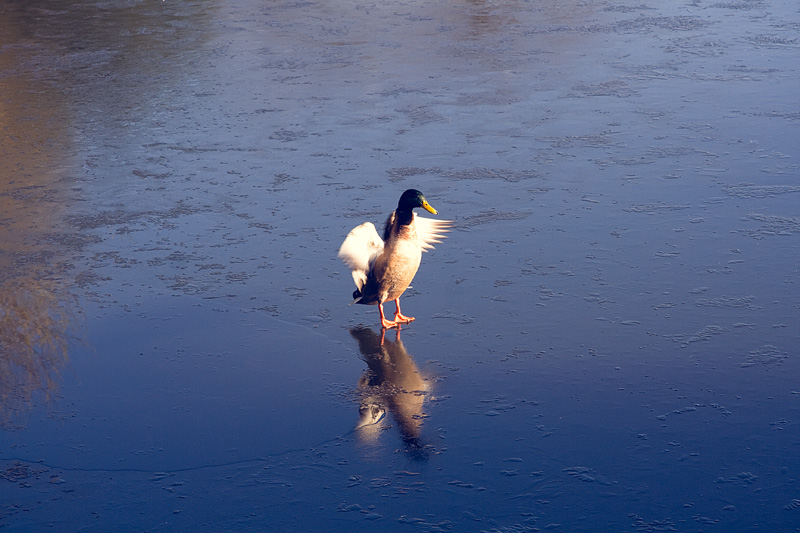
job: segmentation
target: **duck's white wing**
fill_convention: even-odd
[[[426,251],[433,248],[435,243],[439,243],[442,239],[446,237],[445,233],[449,232],[453,225],[452,221],[432,219],[416,215],[415,212],[415,221],[416,231],[419,243],[423,251]]]
[[[352,271],[353,279],[360,290],[366,281],[367,275],[374,259],[383,251],[384,243],[377,232],[375,226],[370,222],[366,222],[351,230],[339,249],[338,256]]]

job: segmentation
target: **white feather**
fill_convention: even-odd
[[[444,233],[449,232],[452,225],[452,221],[446,220],[437,220],[419,216],[415,214],[415,223],[418,240],[422,251],[427,251],[434,248],[433,244],[442,242],[441,239],[445,238]]]
[[[351,230],[339,249],[338,256],[352,271],[352,276],[359,291],[366,282],[368,273],[375,258],[383,252],[384,243],[372,222],[366,222]]]

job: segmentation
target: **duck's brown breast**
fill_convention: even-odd
[[[379,284],[379,293],[385,294],[383,301],[393,300],[399,297],[408,287],[412,281],[419,267],[421,259],[421,250],[417,243],[402,239],[392,241],[384,251],[382,264],[376,265],[380,271],[376,271],[376,279],[381,280]]]

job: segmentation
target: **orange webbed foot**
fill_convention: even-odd
[[[391,321],[386,319],[383,310],[382,304],[378,305],[380,315],[380,319],[381,323],[383,329],[387,329],[395,327],[399,327],[400,324],[396,321]]]
[[[396,313],[394,317],[394,321],[398,323],[408,323],[415,320],[415,319],[416,318],[403,315],[400,312]]]
[[[382,328],[387,329],[398,327],[402,324],[401,323],[396,321],[391,321],[384,318],[381,322],[382,326]]]
[[[399,298],[395,300],[396,310],[395,314],[394,319],[396,323],[408,323],[416,319],[413,317],[402,315],[399,302]]]

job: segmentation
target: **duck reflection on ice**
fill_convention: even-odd
[[[351,335],[357,340],[362,358],[368,365],[368,369],[359,380],[358,386],[361,399],[357,432],[362,441],[368,442],[376,440],[383,426],[386,413],[391,413],[398,426],[405,444],[410,452],[417,453],[423,449],[420,438],[424,415],[423,408],[426,395],[430,389],[430,383],[421,375],[413,358],[409,355],[400,339],[400,331],[398,330],[394,341],[385,338],[386,330],[379,334],[366,327],[357,327],[350,330]]]

